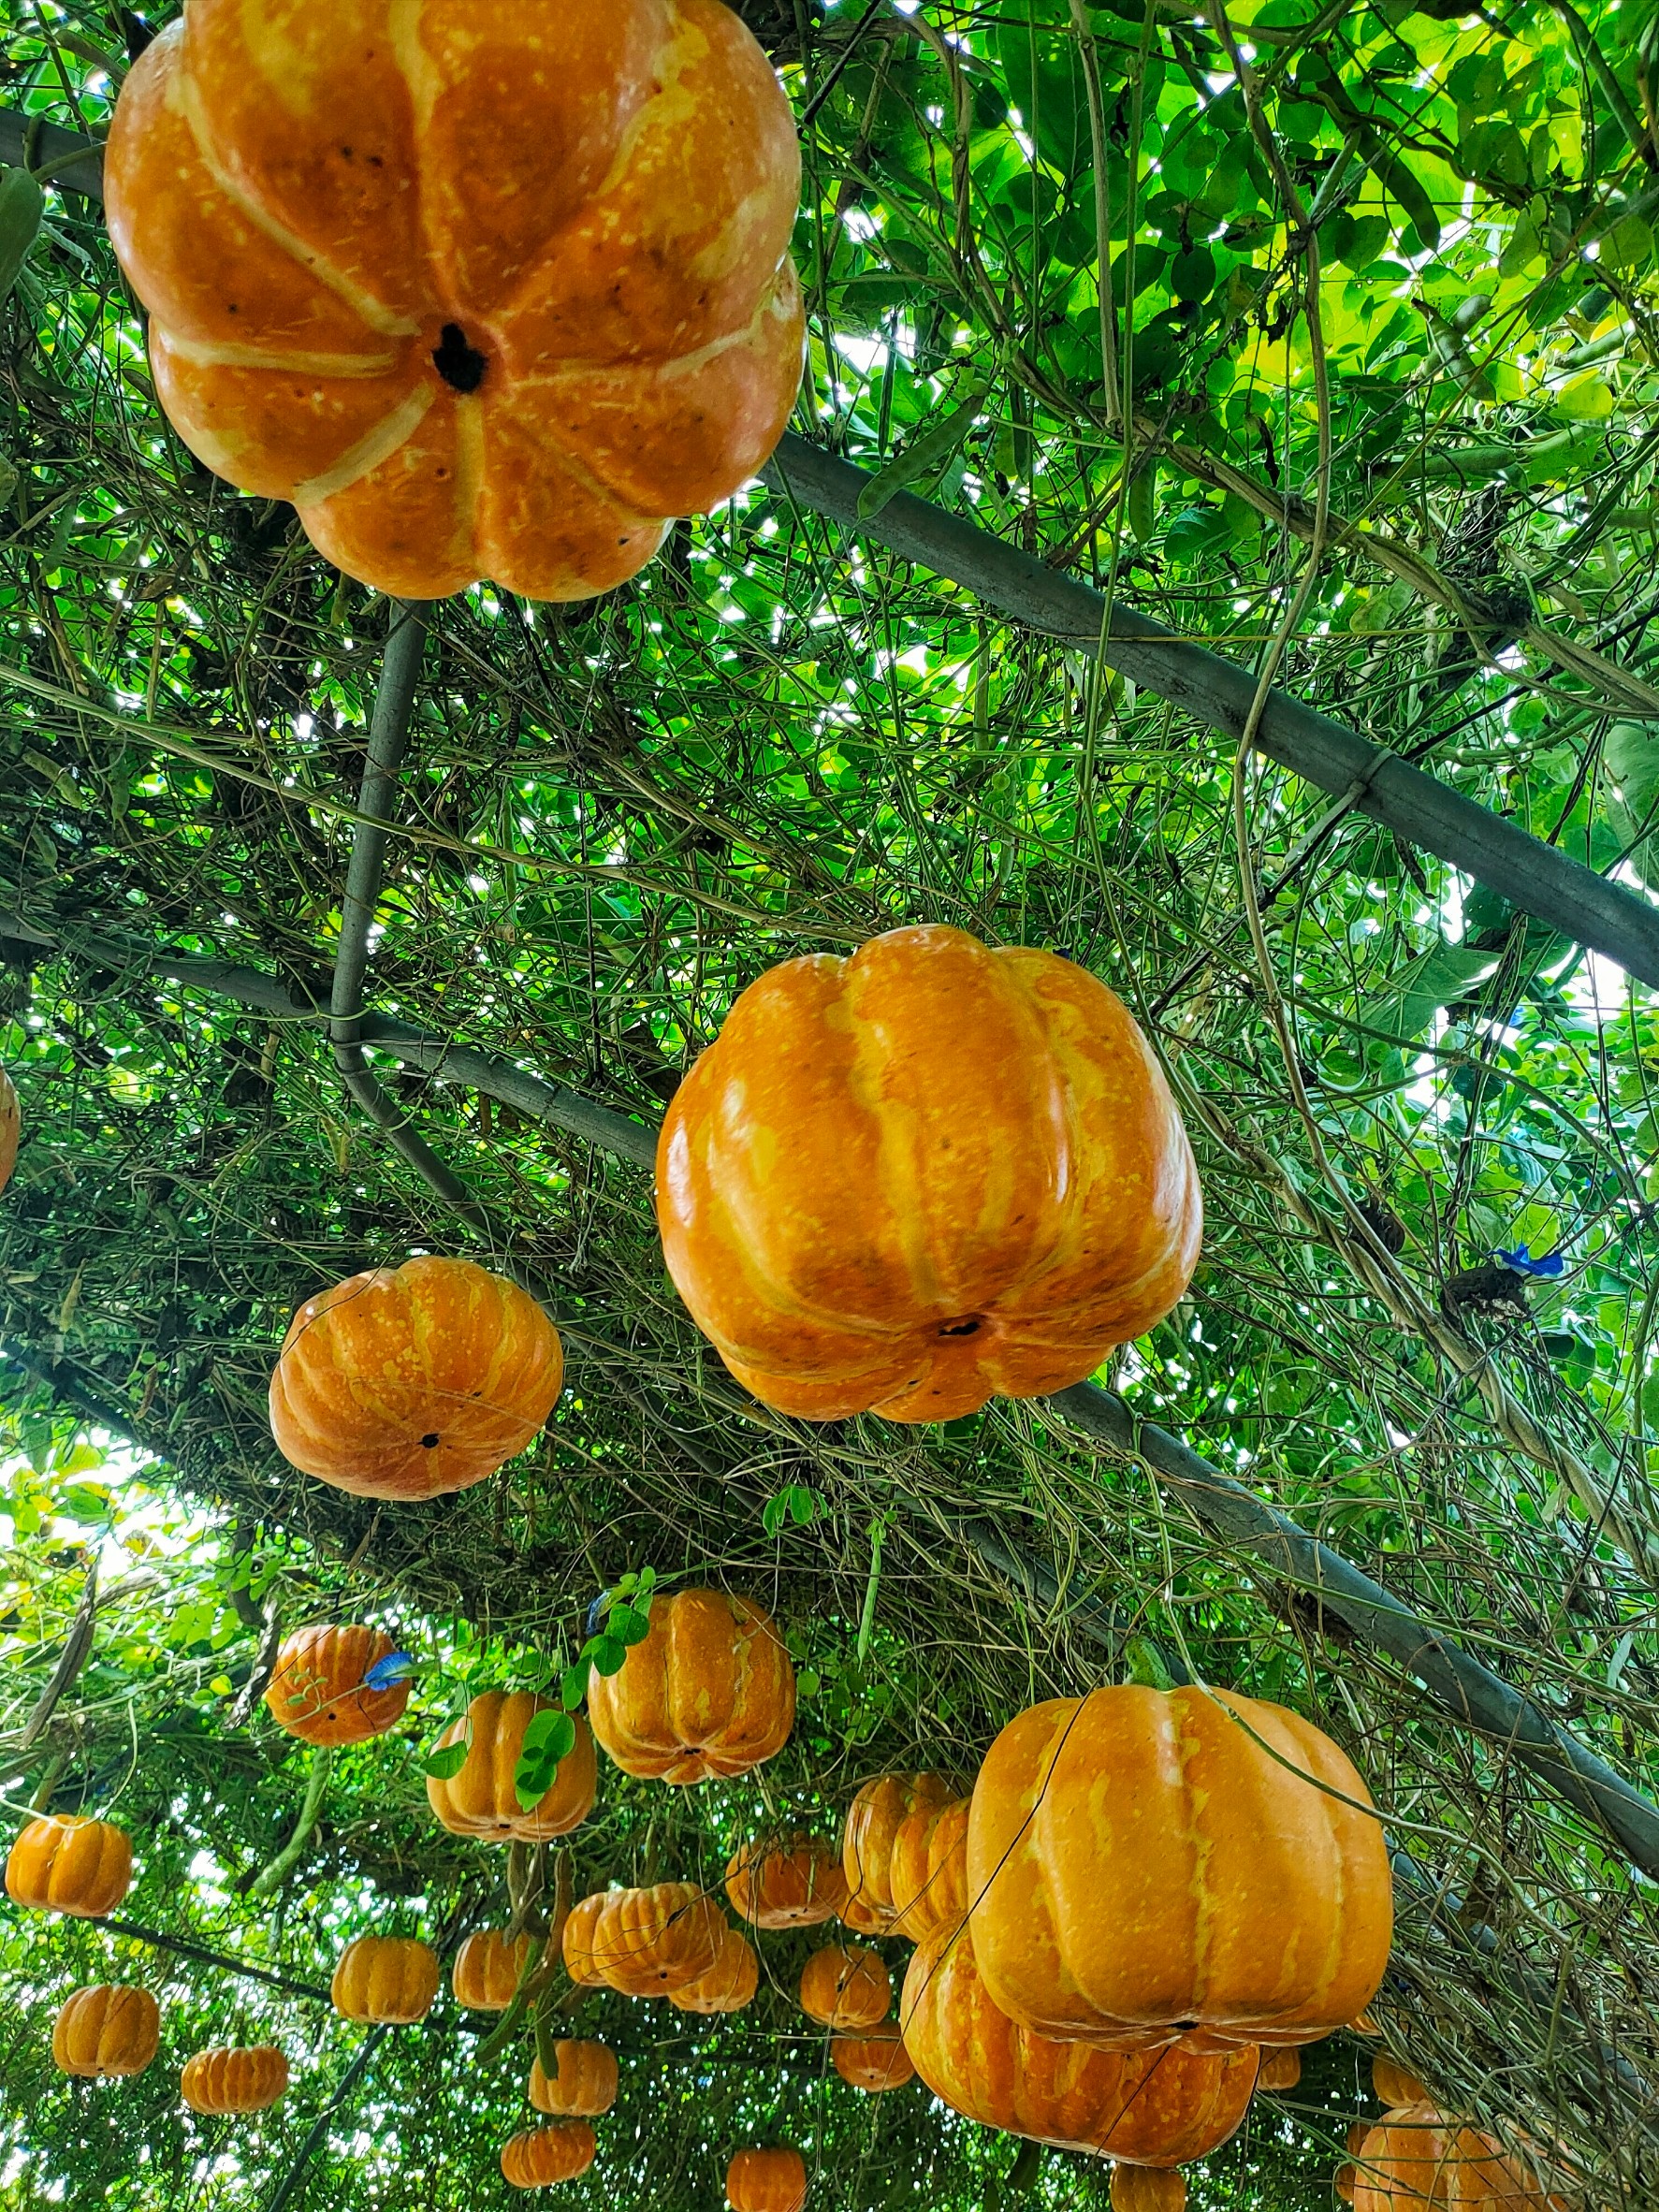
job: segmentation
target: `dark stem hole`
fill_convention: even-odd
[[[422,1447],[429,1449],[436,1448],[440,1442],[440,1435],[436,1433],[431,1433],[422,1436],[420,1440]]]
[[[982,1317],[975,1316],[941,1325],[937,1333],[941,1337],[968,1337],[978,1332],[982,1324]]]
[[[470,345],[460,326],[452,323],[443,326],[440,343],[430,357],[443,380],[458,392],[468,395],[477,390],[483,380],[488,364],[486,357]]]

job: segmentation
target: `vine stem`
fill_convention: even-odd
[[[313,1753],[306,1792],[296,1825],[287,1841],[246,1892],[250,1899],[262,1899],[277,1892],[298,1862],[317,1826],[333,1758],[332,1748],[319,1745]]]

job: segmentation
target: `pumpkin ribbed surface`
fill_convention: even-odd
[[[857,2030],[871,2028],[885,2019],[892,2005],[892,1983],[886,1965],[876,1953],[861,1945],[827,1946],[812,1953],[802,1970],[799,1993],[802,2009],[810,2018],[837,2030]]]
[[[1300,2053],[1295,2047],[1268,2049],[1263,2052],[1257,2084],[1258,2089],[1273,2092],[1283,2092],[1296,2088],[1301,2081],[1302,2064]]]
[[[1379,2052],[1373,2056],[1372,2077],[1374,2092],[1378,2102],[1391,2109],[1433,2103],[1430,2093],[1419,2078],[1385,2054]]]
[[[897,1912],[892,1885],[894,1848],[902,1825],[918,1810],[939,1811],[955,1797],[953,1786],[943,1776],[926,1772],[881,1774],[864,1783],[852,1798],[843,1827],[842,1868],[851,1902],[864,1909],[869,1932],[892,1930]]]
[[[756,1997],[759,1980],[759,1959],[754,1948],[736,1929],[727,1928],[714,1964],[705,1972],[689,1982],[665,1991],[670,2002],[680,2010],[706,2014],[729,2013],[745,2009]]]
[[[713,1968],[731,1929],[716,1905],[692,1884],[670,1883],[603,1892],[578,1904],[567,1918],[563,1938],[564,1958],[574,1980],[588,1986],[601,1982],[623,1994],[639,1997],[663,1996],[695,1982]]]
[[[738,1917],[761,1928],[773,1929],[818,1925],[837,1916],[849,1899],[838,1847],[829,1841],[794,1836],[771,1846],[758,1842],[741,1846],[727,1864],[725,1891]]]
[[[1187,1687],[1165,1693],[1131,1684],[1041,1704],[1019,1715],[997,1737],[975,1783],[968,1826],[968,1874],[978,1965],[993,2001],[1015,2020],[1043,2035],[1145,2047],[1193,2023],[1211,2045],[1312,2043],[1352,2017],[1379,1986],[1391,1943],[1392,1903],[1389,1855],[1362,1779],[1340,1749],[1311,1724],[1277,1705]]]
[[[594,1734],[615,1763],[629,1774],[684,1785],[745,1773],[778,1754],[790,1736],[795,1710],[794,1670],[781,1637],[764,1611],[747,1598],[693,1588],[654,1599],[647,1637],[628,1651],[624,1665],[614,1677],[592,1676],[588,1708]]]
[[[527,1933],[514,1938],[501,1930],[484,1929],[469,1934],[458,1951],[452,1970],[452,1990],[458,2003],[469,2010],[497,2012],[510,2005],[534,1947],[534,1939]]]
[[[888,1862],[888,1887],[894,1909],[893,1931],[917,1943],[938,1934],[954,1932],[968,1912],[966,1846],[970,1800],[963,1797],[940,1807],[928,1800],[918,1803],[895,1828]]]
[[[127,2077],[142,2073],[152,2063],[159,2048],[160,2011],[154,1995],[141,1986],[100,1985],[77,1990],[65,2001],[54,2022],[51,2048],[54,2062],[65,2074],[86,2078]]]
[[[401,1681],[381,1691],[369,1688],[364,1681],[371,1668],[396,1650],[387,1633],[364,1625],[312,1624],[286,1637],[280,1649],[264,1701],[275,1723],[286,1732],[313,1744],[338,1747],[363,1741],[386,1732],[401,1718],[409,1698],[410,1682]]]
[[[618,2070],[615,2054],[604,2044],[590,2040],[561,2040],[555,2044],[556,2069],[550,2080],[537,2059],[532,2063],[528,2090],[530,2103],[539,2112],[563,2117],[593,2117],[609,2111],[618,2089]]]
[[[787,2147],[741,2148],[734,2153],[729,2162],[726,2180],[726,2200],[733,2212],[802,2212],[808,2190],[805,2163],[799,2152]]]
[[[335,2009],[347,2019],[387,2024],[411,2024],[423,2018],[431,2006],[439,1986],[440,1968],[436,1953],[424,1943],[409,1938],[367,1936],[355,1939],[342,1954],[332,1975],[331,1995]]]
[[[901,1997],[900,2018],[907,2048],[923,2080],[953,2110],[987,2125],[1070,2149],[1104,2155],[1133,2164],[1171,2165],[1206,2155],[1230,2139],[1243,2119],[1257,2080],[1258,2054],[1254,2049],[1208,2054],[1180,2045],[1158,2051],[1110,2051],[1041,2037],[1007,2017],[993,2001],[975,1962],[974,1920],[954,1940],[920,1946],[910,1962]]]
[[[349,1278],[306,1301],[293,1317],[270,1381],[269,1410],[273,1438],[291,1464],[344,1491],[393,1502],[425,1499],[478,1483],[527,1446],[544,1424],[562,1387],[562,1352],[557,1332],[537,1302],[517,1285],[465,1259],[421,1255],[395,1269],[378,1268]]]
[[[568,601],[612,589],[653,555],[670,517],[710,509],[735,490],[770,454],[796,395],[803,354],[800,294],[786,255],[798,196],[799,156],[790,107],[753,36],[716,0],[537,0],[483,12],[454,0],[194,1],[127,75],[111,132],[105,176],[109,227],[124,272],[150,312],[149,360],[161,403],[184,442],[217,473],[256,496],[294,501],[313,545],[346,573],[392,596],[438,598],[487,575],[528,597]]]
[[[1339,2167],[1333,2178],[1333,2189],[1340,2201],[1349,2205],[1354,2204],[1358,2184],[1358,2169],[1353,2161],[1348,2161]]]
[[[30,1820],[13,1842],[6,1865],[6,1891],[14,1902],[26,1909],[60,1913],[77,1917],[96,1918],[111,1913],[125,1898],[132,1879],[132,1847],[125,1832],[110,1824],[79,1815],[45,1815]]]
[[[249,2114],[268,2109],[284,2094],[289,2081],[289,2063],[284,2052],[272,2046],[219,2047],[194,2054],[181,2072],[181,2095],[185,2104],[197,2113],[213,2116]]]
[[[836,2033],[831,2040],[831,2059],[837,2073],[850,2086],[869,2093],[880,2093],[903,2087],[915,2077],[915,2068],[905,2046],[898,2026],[880,2024],[862,2034]]]
[[[489,1691],[472,1698],[466,1717],[452,1724],[439,1739],[439,1749],[468,1739],[467,1756],[458,1773],[446,1779],[426,1777],[428,1802],[441,1825],[453,1832],[493,1841],[536,1841],[567,1834],[579,1826],[592,1810],[597,1785],[597,1761],[591,1734],[584,1719],[575,1715],[575,1741],[542,1798],[529,1810],[520,1806],[513,1780],[527,1729],[534,1713],[550,1708],[552,1701],[531,1693]]]
[[[0,1068],[0,1192],[4,1190],[14,1170],[21,1138],[21,1104],[13,1083],[5,1070]]]
[[[1196,1171],[1177,1111],[1151,1051],[1122,1002],[1084,968],[1043,950],[991,950],[960,929],[930,924],[888,932],[847,958],[813,953],[775,967],[744,992],[667,1108],[657,1155],[657,1209],[666,1264],[692,1317],[740,1384],[789,1414],[831,1420],[871,1409],[895,1421],[933,1421],[971,1414],[991,1397],[1049,1394],[1091,1375],[1112,1346],[1145,1332],[1177,1302],[1197,1262],[1201,1214]]]
[[[593,2129],[583,2119],[567,2119],[519,2132],[509,2141],[501,2153],[501,2171],[510,2186],[523,2190],[545,2187],[574,2179],[589,2169],[595,2160],[597,2141]]]
[[[1187,2194],[1183,2177],[1176,2172],[1119,2164],[1113,2172],[1108,2191],[1112,2212],[1184,2212]]]
[[[1447,2212],[1562,2212],[1562,2206],[1522,2152],[1507,2152],[1493,2137],[1442,2115],[1431,2102],[1419,2102],[1390,2112],[1379,2124],[1366,2131],[1357,2149],[1353,2202],[1356,2212],[1419,2212],[1444,2206]]]

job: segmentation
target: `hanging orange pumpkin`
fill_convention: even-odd
[[[888,1887],[895,1910],[894,1931],[916,1943],[954,1930],[968,1914],[966,1846],[970,1800],[963,1797],[941,1806],[925,1799],[918,1803],[895,1828],[888,1862]]]
[[[872,1410],[897,1421],[939,1421],[973,1413],[991,1397],[1049,1394],[1091,1375],[1113,1346],[1147,1332],[1181,1297],[1199,1256],[1201,1201],[1180,1117],[1156,1059],[1122,1002],[1084,968],[1039,949],[991,950],[959,928],[924,924],[880,935],[848,958],[814,953],[776,966],[743,993],[669,1105],[657,1153],[657,1213],[668,1269],[693,1318],[741,1384],[784,1412],[826,1420]]]
[[[629,1774],[684,1785],[745,1773],[777,1754],[790,1736],[795,1710],[794,1669],[782,1638],[765,1611],[746,1598],[700,1588],[655,1597],[647,1637],[631,1650],[616,1676],[592,1676],[587,1706],[594,1733],[615,1763]]]
[[[894,1916],[891,1911],[879,1908],[869,1899],[860,1896],[850,1896],[845,1903],[839,1908],[836,1916],[845,1928],[857,1934],[868,1936],[887,1936],[894,1932]]]
[[[546,2187],[576,2178],[592,2166],[598,2147],[593,2128],[582,2119],[560,2120],[516,2134],[502,2150],[500,2170],[510,2186],[523,2190]]]
[[[618,2069],[615,2054],[604,2044],[589,2040],[560,2040],[555,2044],[556,2070],[550,2081],[537,2058],[532,2063],[528,2093],[531,2104],[539,2112],[563,2117],[594,2117],[611,2110],[618,2089]]]
[[[1364,2130],[1357,2150],[1358,2170],[1354,2199],[1356,2212],[1407,2212],[1446,2203],[1449,2174],[1456,2158],[1454,2127],[1429,2103],[1419,2103],[1390,2112],[1380,2125]]]
[[[537,1712],[551,1709],[551,1701],[531,1693],[489,1691],[472,1698],[465,1717],[452,1724],[439,1738],[439,1751],[467,1739],[467,1754],[458,1773],[444,1779],[429,1774],[425,1780],[429,1803],[439,1822],[448,1830],[489,1841],[536,1841],[565,1835],[580,1825],[592,1810],[596,1793],[597,1763],[591,1733],[580,1716],[575,1717],[575,1741],[541,1799],[528,1810],[520,1805],[514,1778],[531,1720]]]
[[[0,1069],[0,1191],[4,1191],[14,1171],[21,1137],[21,1105],[14,1084],[5,1070]]]
[[[733,2212],[802,2212],[808,2194],[806,2165],[798,2150],[784,2147],[742,2148],[734,2153],[729,2162],[726,2182],[726,2200]]]
[[[511,2003],[528,1966],[535,1941],[527,1933],[515,1937],[500,1930],[480,1929],[468,1935],[457,1954],[452,1971],[452,1992],[458,2003],[466,2010],[496,2012],[505,2010]]]
[[[1011,2020],[995,2003],[975,1962],[977,1916],[954,1939],[922,1945],[912,1956],[901,1996],[900,2016],[907,2050],[926,2085],[953,2109],[982,2123],[1071,2149],[1109,2156],[1132,2165],[1171,2166],[1204,2156],[1230,2139],[1242,2121],[1257,2079],[1258,2054],[1254,2048],[1207,2053],[1183,2045],[1154,2051],[1114,2051],[1042,2037]]]
[[[407,2026],[425,2017],[436,1996],[440,1974],[438,1956],[428,1944],[414,1939],[368,1935],[351,1941],[334,1969],[330,1994],[336,2011],[350,2020]]]
[[[1283,2092],[1296,2088],[1301,2083],[1302,2062],[1300,2052],[1294,2047],[1264,2049],[1256,2085],[1259,2091]]]
[[[837,2033],[831,2039],[831,2060],[841,2078],[853,2088],[871,2093],[880,2093],[903,2087],[915,2077],[915,2069],[905,2047],[899,2027],[890,2024],[875,2026],[859,2035]]]
[[[525,1448],[548,1418],[562,1385],[562,1352],[558,1333],[537,1302],[517,1285],[465,1259],[420,1255],[399,1267],[360,1273],[305,1301],[290,1323],[269,1386],[269,1415],[274,1441],[293,1465],[348,1492],[396,1502],[425,1499],[476,1484]]]
[[[567,1972],[582,1986],[602,1983],[628,1996],[662,1997],[699,1980],[712,1969],[731,1930],[715,1904],[691,1884],[665,1883],[646,1887],[607,1890],[577,1905],[567,1918],[562,1942]]]
[[[874,1917],[877,1931],[892,1930],[898,1914],[892,1886],[892,1860],[896,1837],[903,1823],[919,1809],[940,1810],[954,1799],[953,1786],[939,1774],[924,1773],[884,1773],[861,1785],[849,1809],[843,1830],[842,1865],[851,1898]]]
[[[753,1947],[737,1930],[727,1927],[714,1964],[696,1979],[664,1991],[671,2004],[681,2010],[705,2014],[730,2013],[747,2008],[758,1994],[759,1958]]]
[[[837,2030],[865,2030],[885,2019],[892,2004],[892,1983],[886,1966],[876,1953],[863,1946],[827,1946],[811,1953],[802,1972],[799,1993],[802,2009],[811,2019]]]
[[[973,1791],[967,1846],[974,1947],[990,1998],[1017,2022],[1043,2035],[1142,2048],[1198,2026],[1210,2046],[1308,2044],[1353,2017],[1382,1981],[1393,1927],[1390,1857],[1362,1778],[1331,1739],[1287,1709],[1218,1691],[1124,1686],[1036,1705],[1004,1727],[982,1765]]]
[[[827,1841],[794,1835],[771,1847],[761,1843],[744,1844],[728,1863],[725,1877],[726,1895],[741,1918],[762,1928],[773,1929],[817,1925],[835,1917],[849,1898],[837,1846]]]
[[[1333,2188],[1338,2198],[1346,2204],[1353,2205],[1357,2193],[1358,2180],[1358,2168],[1351,2160],[1340,2166],[1333,2177]]]
[[[1430,2093],[1419,2077],[1380,2051],[1373,2056],[1372,2075],[1374,2092],[1378,2102],[1390,2109],[1432,2103]]]
[[[411,1689],[406,1680],[379,1690],[368,1686],[370,1669],[393,1654],[396,1646],[385,1631],[359,1624],[340,1626],[319,1623],[301,1628],[283,1641],[264,1700],[274,1721],[284,1731],[311,1744],[339,1747],[353,1744],[386,1733],[402,1717]]]
[[[715,0],[542,0],[473,18],[355,0],[273,15],[226,0],[193,0],[127,75],[105,156],[106,211],[118,259],[150,313],[149,359],[160,402],[184,443],[218,474],[260,498],[293,501],[314,546],[348,574],[393,597],[439,598],[487,575],[527,597],[566,602],[612,589],[651,558],[671,517],[712,509],[755,473],[780,436],[802,375],[802,305],[787,253],[800,182],[790,104],[750,32]]]
[[[1186,2183],[1178,2172],[1119,2164],[1113,2167],[1108,2190],[1112,2212],[1184,2212],[1186,2197]]]
[[[181,2095],[185,2104],[197,2113],[210,2116],[246,2115],[268,2109],[281,2099],[289,2085],[289,2065],[284,2053],[271,2045],[240,2048],[214,2048],[196,2053],[185,2063],[181,2075]]]
[[[65,2074],[83,2078],[128,2077],[140,2074],[152,2063],[159,2048],[160,2015],[157,2001],[149,1989],[134,1986],[94,1986],[72,1992],[55,2019],[51,2047],[54,2063]]]
[[[127,1894],[132,1875],[132,1844],[124,1832],[111,1824],[78,1815],[43,1815],[31,1820],[19,1834],[7,1858],[5,1883],[7,1895],[23,1909],[61,1913],[77,1917],[99,1918],[114,1911]]]

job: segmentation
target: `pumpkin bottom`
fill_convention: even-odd
[[[913,1424],[957,1419],[980,1411],[993,1397],[1018,1399],[1046,1396],[1089,1378],[1122,1340],[1115,1332],[1059,1346],[1025,1340],[991,1313],[958,1316],[907,1333],[864,1371],[826,1377],[774,1372],[745,1363],[720,1346],[722,1361],[735,1379],[761,1402],[798,1418],[831,1421],[868,1411],[895,1423]],[[869,1339],[848,1339],[851,1357],[869,1350]]]

